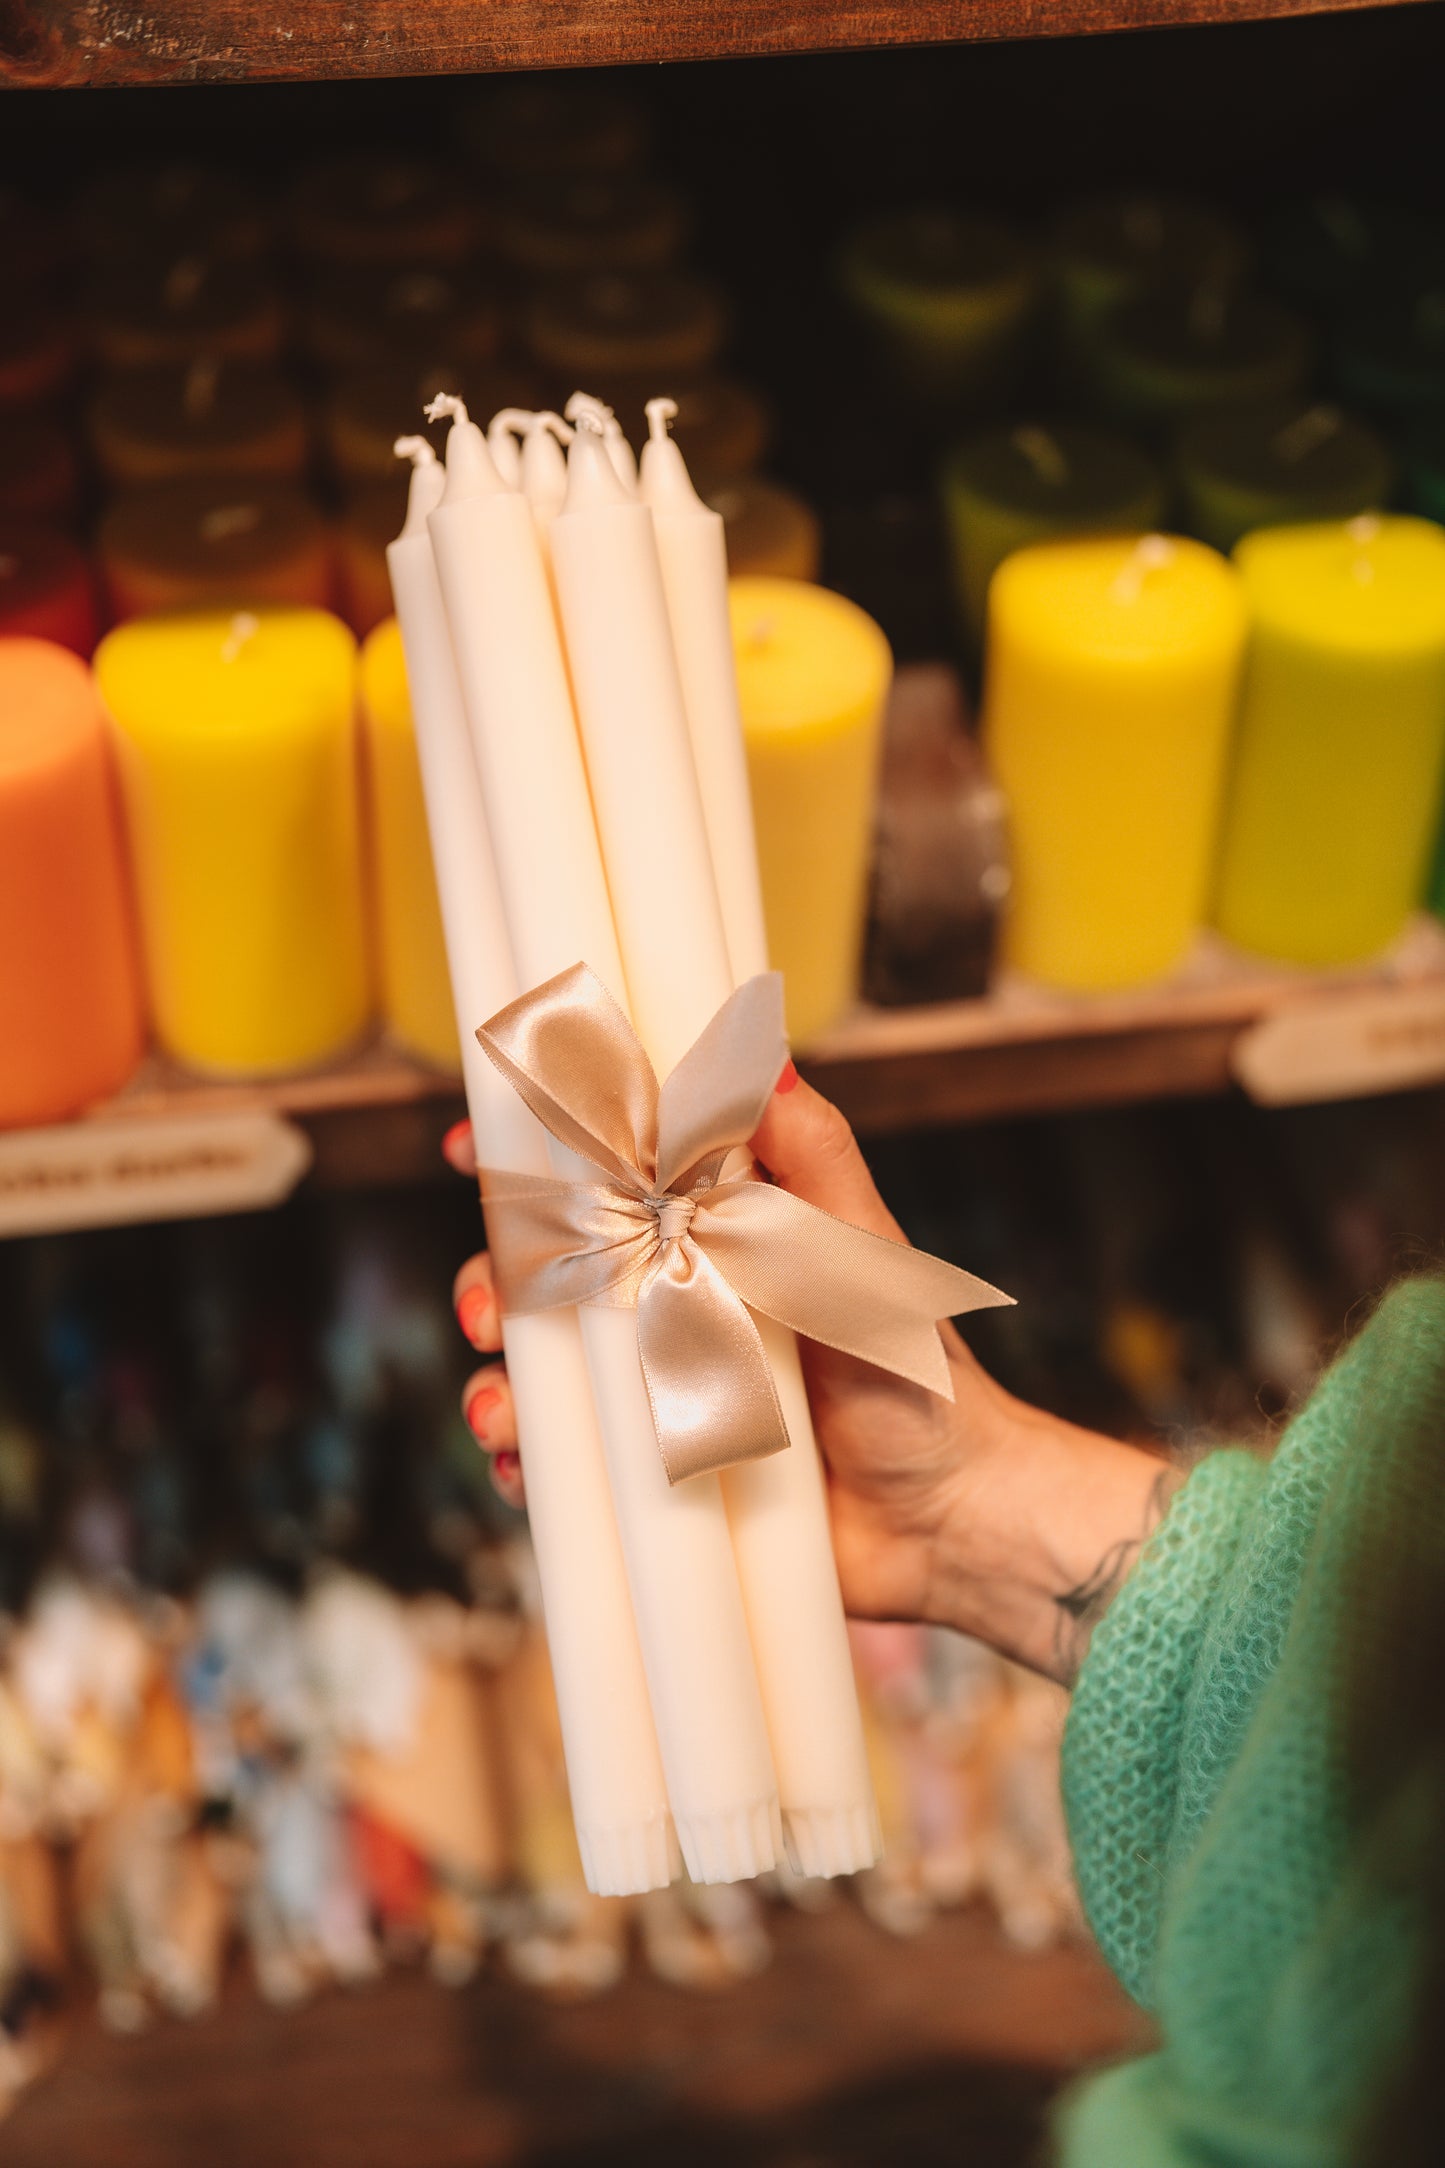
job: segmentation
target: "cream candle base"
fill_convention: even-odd
[[[679,1875],[683,1859],[671,1815],[660,1815],[647,1822],[615,1827],[576,1824],[576,1835],[587,1887],[594,1895],[612,1897],[635,1895],[665,1887]]]
[[[883,1852],[882,1828],[876,1807],[871,1801],[847,1807],[790,1808],[783,1818],[785,1843],[790,1861],[798,1873],[811,1878],[826,1879],[862,1871],[877,1863]]]

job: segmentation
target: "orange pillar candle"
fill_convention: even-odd
[[[376,931],[382,1014],[392,1036],[427,1060],[451,1071],[460,1071],[461,1057],[402,644],[396,618],[388,616],[365,641],[360,664],[361,702],[369,793],[371,890]]]
[[[286,486],[223,478],[210,483],[179,482],[119,499],[103,520],[96,536],[102,582],[109,613],[116,622],[152,611],[215,603],[278,603],[329,609],[334,597],[334,553],[330,533],[319,511],[303,497]]]
[[[354,1042],[368,1018],[369,979],[363,892],[354,641],[339,621],[317,610],[262,609],[255,612],[201,612],[148,618],[111,632],[96,655],[96,682],[115,726],[156,1034],[171,1055],[214,1073],[267,1074],[322,1062]]]
[[[0,524],[0,636],[23,636],[55,642],[87,658],[94,647],[99,631],[92,571],[78,546],[66,535],[42,526]]]
[[[109,746],[89,669],[67,650],[34,638],[0,638],[0,1048],[0,1127],[56,1122],[118,1088],[133,1069],[144,1046],[141,996]]]
[[[106,481],[118,488],[140,487],[188,478],[238,475],[300,481],[308,458],[305,414],[299,396],[278,372],[264,365],[223,363],[204,357],[193,362],[124,372],[100,387],[90,410],[90,438],[96,461]]]

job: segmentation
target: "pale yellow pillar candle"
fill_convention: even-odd
[[[363,645],[360,666],[361,700],[369,804],[368,842],[382,1018],[393,1039],[426,1061],[453,1072],[460,1068],[460,1049],[448,971],[401,634],[394,616],[377,625]]]
[[[601,1895],[631,1894],[666,1885],[677,1870],[676,1844],[577,1313],[553,1312],[505,1320],[503,1330],[580,1854],[589,1888]],[[520,993],[426,519],[439,499],[444,474],[423,439],[403,440],[415,466],[406,525],[387,553],[408,673],[471,1122],[480,1163],[516,1174],[549,1172],[545,1133],[481,1051],[474,1028]]]
[[[582,960],[625,1008],[627,995],[553,604],[534,518],[525,497],[502,486],[482,437],[453,402],[445,497],[429,521],[519,979],[529,988]],[[586,1307],[581,1319],[668,1790],[687,1871],[700,1882],[745,1879],[776,1865],[780,1836],[776,1781],[720,1488],[712,1477],[671,1489],[658,1451],[631,1311]],[[574,1178],[595,1179],[595,1172],[555,1145],[551,1163]]]
[[[138,619],[109,634],[94,658],[98,685],[115,727],[157,1039],[177,1059],[212,1072],[261,1075],[316,1064],[346,1049],[367,1023],[371,995],[364,913],[356,715],[356,649],[350,631],[324,611],[263,608],[251,613],[210,612]]]
[[[984,731],[991,764],[1007,798],[1014,870],[1005,951],[1017,969],[1063,988],[1102,989],[1145,982],[1167,974],[1182,960],[1204,917],[1215,846],[1222,782],[1245,633],[1245,603],[1239,575],[1223,558],[1200,543],[1169,536],[1077,539],[1037,544],[1008,557],[990,584],[986,633]]]
[[[703,649],[690,657],[695,719],[707,776],[730,775],[742,762],[726,630],[723,555],[673,553],[677,579],[666,588],[652,513],[619,484],[596,426],[583,414],[570,455],[567,503],[552,527],[554,573],[602,849],[638,1033],[659,1075],[666,1075],[726,1000],[735,982],[733,959],[760,945],[756,860],[744,794],[729,797],[724,817],[709,830],[668,605],[677,593],[686,629],[702,633]],[[877,1859],[878,1831],[821,1475],[795,1341],[786,1328],[758,1319],[792,1442],[784,1453],[725,1471],[722,1482],[767,1716],[789,1848],[803,1872],[822,1875],[856,1872]],[[662,495],[672,447],[664,441],[648,445],[652,489]],[[725,924],[713,853],[724,855],[727,891],[743,907]],[[706,697],[694,672],[714,674]]]
[[[884,713],[892,672],[892,656],[883,633],[867,615],[844,598],[799,580],[745,576],[730,585],[731,618],[771,957],[784,976],[789,1034],[804,1046],[852,1004],[858,989]]]

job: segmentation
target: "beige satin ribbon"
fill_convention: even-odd
[[[669,1481],[777,1452],[790,1442],[769,1366],[750,1309],[952,1399],[954,1395],[938,1320],[1013,1299],[944,1261],[840,1220],[757,1178],[747,1148],[787,1058],[779,975],[755,976],[730,997],[661,1087],[628,1021],[591,970],[578,964],[501,1011],[476,1032],[484,1051],[552,1135],[599,1170],[597,1183],[516,1176],[484,1168],[481,1180],[495,1280],[503,1315],[590,1304],[637,1308],[640,1355]]]

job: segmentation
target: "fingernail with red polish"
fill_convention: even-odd
[[[471,1158],[470,1121],[464,1118],[447,1129],[442,1141],[443,1156],[453,1163],[459,1158]]]
[[[481,1347],[483,1328],[492,1310],[492,1295],[487,1287],[475,1286],[464,1290],[456,1305],[456,1315],[463,1334],[474,1346]]]
[[[775,1086],[776,1095],[785,1095],[793,1091],[800,1081],[798,1071],[791,1057],[786,1063]]]
[[[479,1438],[485,1438],[488,1426],[488,1419],[502,1401],[502,1392],[498,1386],[490,1385],[479,1388],[468,1401],[465,1412],[466,1423]]]
[[[502,1484],[513,1482],[520,1477],[520,1456],[515,1450],[503,1450],[493,1457],[493,1471],[498,1482]]]

